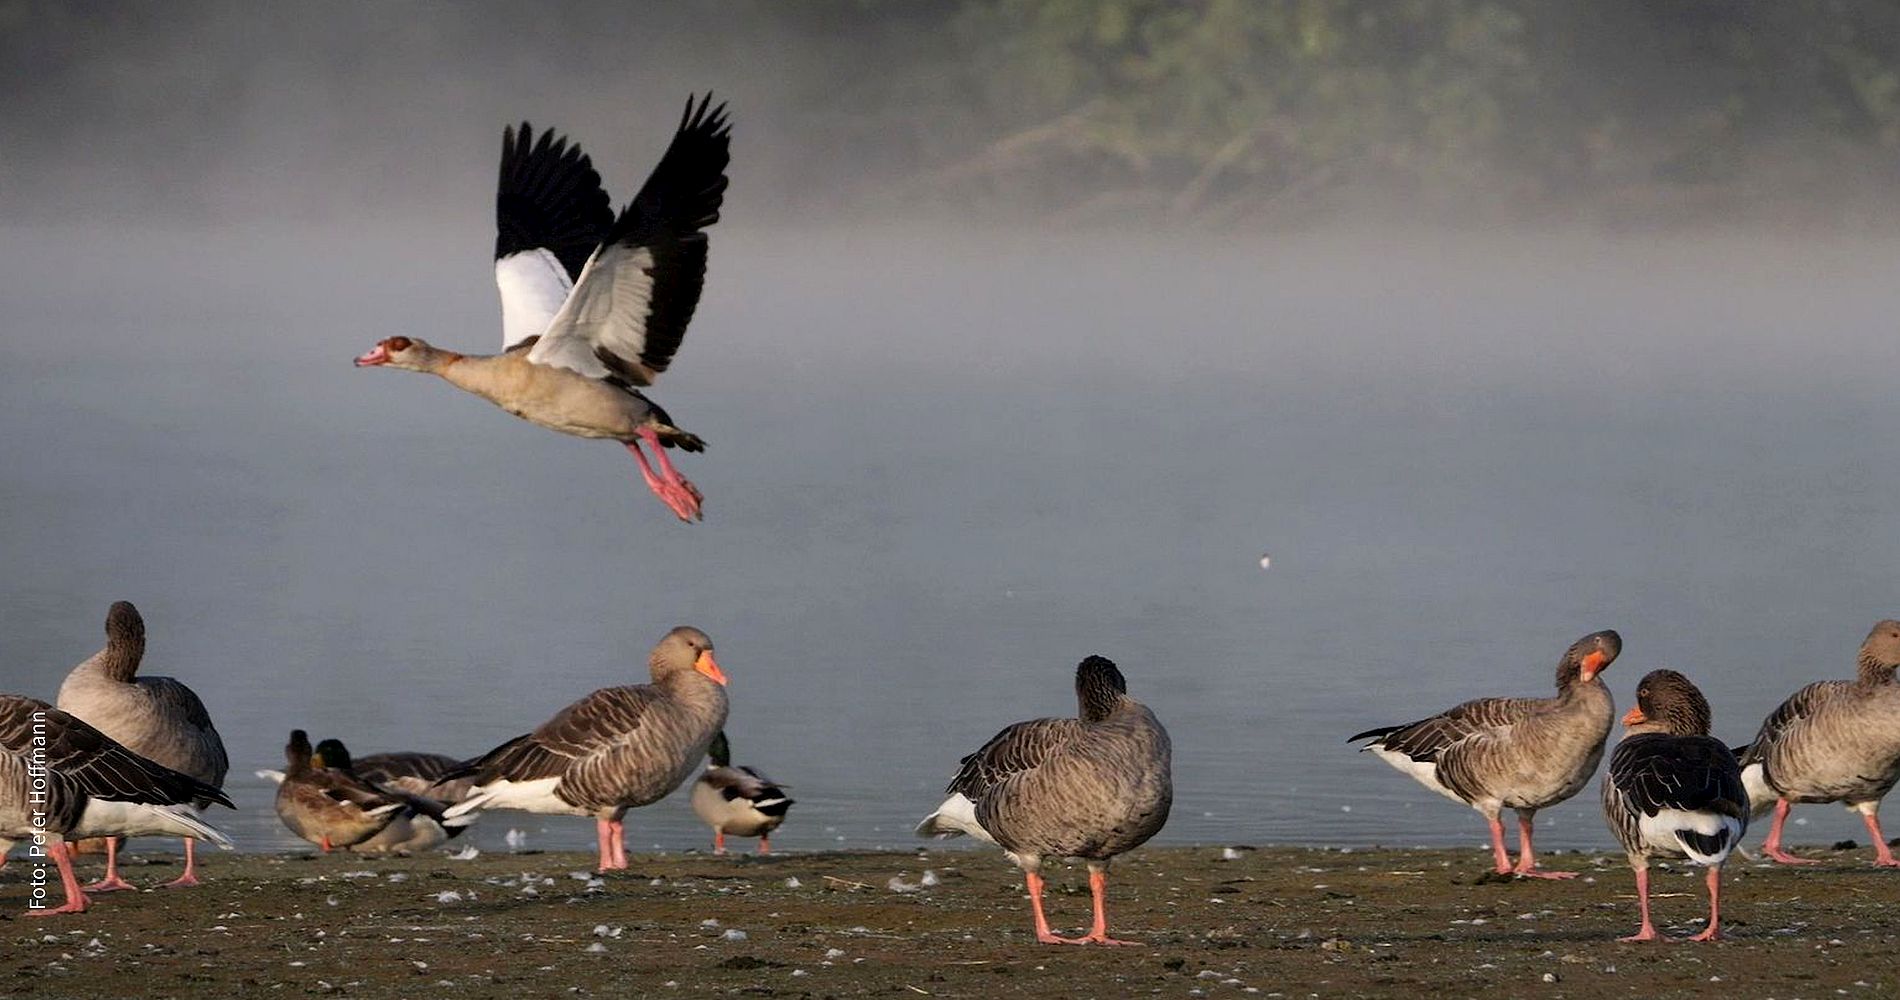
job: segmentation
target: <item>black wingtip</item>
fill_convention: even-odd
[[[1383,738],[1401,727],[1388,726],[1371,729],[1346,738],[1346,743],[1356,743],[1362,740]]]

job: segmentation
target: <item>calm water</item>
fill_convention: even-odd
[[[498,338],[484,256],[434,257],[486,237],[421,228],[399,232],[1,232],[0,499],[0,664],[5,688],[51,698],[64,672],[98,647],[107,603],[134,599],[151,628],[147,670],[188,679],[207,701],[231,749],[238,814],[214,817],[251,849],[288,846],[252,769],[276,765],[289,727],[343,737],[359,752],[396,748],[472,754],[519,733],[593,687],[643,680],[645,650],[674,623],[705,627],[731,677],[736,755],[791,786],[799,802],[779,839],[788,848],[900,845],[965,753],[1010,720],[1073,711],[1070,671],[1089,652],[1114,657],[1175,735],[1177,798],[1167,842],[1478,844],[1481,821],[1342,743],[1346,734],[1485,694],[1544,694],[1562,648],[1588,630],[1619,628],[1626,655],[1605,675],[1625,707],[1642,671],[1682,668],[1711,694],[1720,735],[1741,743],[1779,699],[1811,678],[1845,675],[1871,622],[1900,612],[1900,345],[1892,316],[1899,257],[1887,243],[1813,245],[1362,236],[1220,246],[1201,239],[1071,241],[892,233],[720,234],[707,298],[678,364],[654,395],[713,447],[682,465],[709,497],[704,525],[674,523],[616,446],[558,438],[417,375],[352,370],[350,356],[394,332],[484,351]],[[682,794],[632,816],[630,842],[686,849],[704,841]],[[587,847],[586,824],[495,813],[474,834],[486,847],[517,826],[538,846]],[[1550,846],[1608,845],[1592,791],[1545,814]],[[1799,840],[1862,834],[1840,809],[1809,806]]]

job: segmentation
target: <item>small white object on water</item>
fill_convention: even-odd
[[[463,901],[463,896],[460,892],[453,890],[446,890],[436,895],[435,900],[440,904],[455,903]]]
[[[724,940],[736,942],[748,940],[748,936],[747,932],[737,929],[727,929],[722,936]]]
[[[507,846],[511,848],[518,848],[524,845],[527,840],[527,835],[521,830],[517,828],[511,828],[505,833],[504,840]]]
[[[1264,570],[1270,568],[1271,562],[1270,555],[1263,553],[1259,559],[1259,566]]]
[[[796,889],[801,887],[802,883],[795,877],[788,877],[785,881],[785,887],[789,889]]]
[[[478,848],[471,844],[459,851],[449,855],[451,860],[464,861],[473,860],[479,856],[481,852]]]
[[[1342,812],[1347,813],[1352,812],[1352,805],[1342,805],[1340,808]]]
[[[1221,860],[1226,861],[1231,861],[1240,860],[1242,856],[1240,852],[1231,847],[1226,847],[1222,849]]]

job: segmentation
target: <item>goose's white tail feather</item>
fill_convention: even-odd
[[[451,819],[482,810],[495,809],[513,809],[537,813],[588,815],[587,810],[577,808],[561,800],[554,792],[561,779],[554,777],[522,782],[499,780],[472,790],[467,797],[446,810],[445,817]]]
[[[1674,809],[1663,809],[1654,816],[1640,817],[1639,827],[1645,839],[1649,843],[1683,852],[1692,863],[1704,865],[1720,865],[1741,838],[1746,824],[1735,818],[1708,812],[1696,812]],[[1691,832],[1713,840],[1705,840],[1702,848],[1697,847],[1697,838],[1683,835]]]
[[[270,781],[275,784],[281,785],[284,781],[286,777],[285,773],[280,770],[266,769],[260,769],[254,772],[258,778]]]
[[[235,846],[226,836],[200,819],[189,806],[166,806],[95,799],[89,799],[78,825],[65,836],[69,840],[101,836],[179,836],[209,841],[225,851]]]
[[[998,843],[979,823],[976,816],[974,802],[961,793],[955,793],[950,796],[931,814],[918,824],[914,832],[921,837],[951,837],[966,834],[992,844]]]
[[[1749,800],[1751,816],[1758,817],[1770,811],[1780,796],[1765,780],[1764,766],[1757,762],[1748,765],[1742,769],[1742,778]]]

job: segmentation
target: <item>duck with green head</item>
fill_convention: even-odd
[[[782,824],[794,800],[762,773],[750,767],[732,766],[729,741],[722,730],[709,746],[709,768],[694,784],[691,800],[694,812],[714,830],[714,853],[725,854],[724,838],[728,834],[741,837],[759,837],[759,854],[770,854],[769,834]]]

